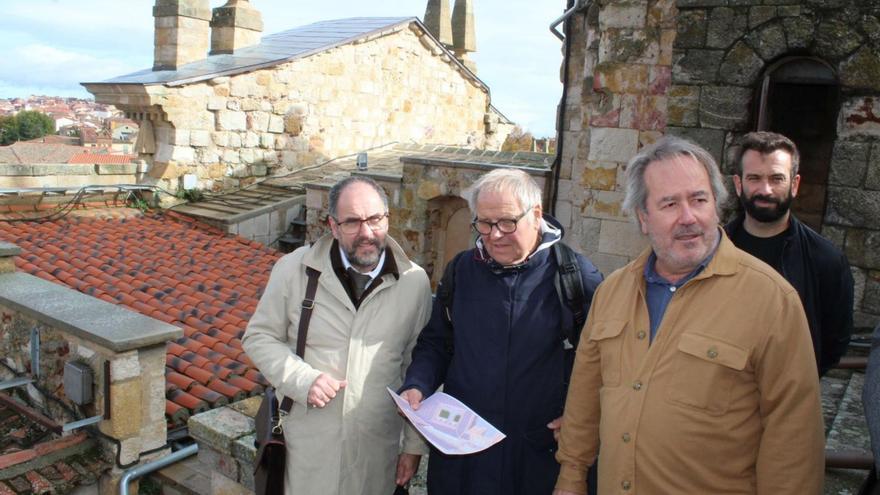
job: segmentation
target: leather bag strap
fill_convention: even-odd
[[[302,359],[304,356],[308,329],[314,306],[315,298],[320,272],[310,267],[306,267],[306,271],[308,278],[306,293],[302,303],[302,308],[300,316],[297,338],[296,354]],[[293,404],[293,400],[289,397],[284,397],[280,405],[280,409],[288,414]]]

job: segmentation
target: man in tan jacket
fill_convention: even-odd
[[[292,410],[282,423],[287,441],[286,494],[391,495],[396,484],[404,485],[416,470],[420,454],[427,454],[427,447],[412,427],[407,427],[400,443],[404,424],[385,388],[399,389],[418,335],[429,318],[431,298],[429,282],[424,270],[407,259],[399,245],[387,235],[388,209],[386,193],[372,180],[354,176],[339,183],[330,190],[329,221],[332,232],[309,247],[300,248],[279,260],[242,340],[245,351],[279,393],[295,400]],[[307,281],[306,267],[320,272],[303,360],[295,354],[298,324]]]
[[[727,194],[713,157],[692,142],[665,137],[635,157],[627,166],[625,208],[635,213],[642,232],[649,237],[650,247],[630,264],[615,272],[598,288],[578,351],[565,409],[557,458],[562,465],[554,494],[586,494],[585,474],[599,453],[599,493],[662,494],[822,494],[824,466],[824,437],[817,374],[808,325],[797,293],[774,269],[735,247],[719,227],[718,207]]]

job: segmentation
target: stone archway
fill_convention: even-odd
[[[432,254],[430,258],[432,286],[436,287],[441,277],[446,264],[459,252],[473,246],[473,238],[471,227],[472,216],[465,200],[459,197],[451,196],[441,196],[428,201],[429,231],[425,234],[429,237]]]

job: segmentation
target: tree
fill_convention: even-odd
[[[18,135],[19,140],[29,140],[38,138],[54,133],[55,127],[53,119],[47,115],[37,111],[23,111],[14,116],[17,123]]]
[[[501,151],[531,151],[533,136],[530,132],[524,131],[518,124],[508,135],[505,141],[502,145]]]
[[[0,145],[5,146],[13,143],[18,140],[18,130],[16,120],[14,116],[0,116]]]

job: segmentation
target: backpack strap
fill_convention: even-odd
[[[306,267],[306,271],[308,278],[306,292],[302,304],[297,337],[297,344],[296,353],[300,358],[304,357],[305,348],[308,329],[314,306],[315,298],[320,272],[310,267]],[[285,413],[289,413],[293,404],[293,400],[289,397],[284,397],[280,405],[280,409]]]
[[[572,346],[576,349],[580,334],[587,317],[586,306],[586,300],[580,267],[573,250],[561,241],[553,244],[551,248],[556,259],[558,267],[555,281],[560,302],[572,312],[573,320],[573,328],[563,328],[564,334]]]
[[[443,317],[447,327],[446,350],[452,356],[454,349],[454,339],[452,319],[452,310],[455,286],[455,269],[459,260],[469,250],[465,250],[455,255],[447,264],[438,286],[436,296],[443,308]]]

